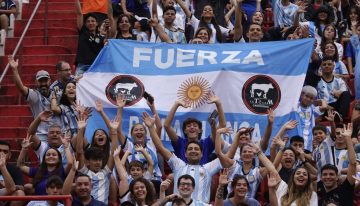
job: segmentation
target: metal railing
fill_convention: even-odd
[[[0,196],[0,201],[26,201],[43,200],[65,200],[65,206],[71,206],[72,204],[72,196],[70,195],[48,195],[46,196]]]
[[[39,0],[36,5],[30,17],[22,34],[12,54],[12,56],[15,56],[17,53],[27,32],[38,9],[42,1],[43,0]],[[1,89],[1,84],[9,68],[9,64],[8,62],[0,78],[0,87]],[[45,15],[45,22],[47,19],[47,15]],[[47,30],[45,27],[46,33],[44,34],[47,34]],[[46,42],[45,43],[47,42],[47,37],[44,38],[46,38]],[[46,6],[47,8],[47,5]]]

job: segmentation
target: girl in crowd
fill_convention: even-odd
[[[21,170],[25,174],[32,178],[33,178],[32,183],[30,186],[30,190],[36,195],[46,195],[46,181],[50,176],[55,175],[59,176],[63,180],[65,180],[66,176],[72,167],[73,159],[72,155],[69,148],[70,142],[70,137],[62,138],[63,146],[64,144],[66,158],[68,162],[64,169],[62,162],[62,157],[59,151],[55,148],[49,148],[45,153],[43,157],[43,161],[41,162],[39,167],[29,167],[24,164],[24,158],[30,145],[31,145],[30,141],[30,137],[28,137],[23,140],[22,145],[22,149],[20,153],[17,161],[17,165]]]
[[[72,136],[75,136],[77,133],[77,124],[76,119],[78,115],[78,106],[76,103],[76,82],[72,81],[70,81],[65,85],[65,89],[60,99],[59,105],[56,100],[56,96],[54,92],[52,92],[51,103],[51,109],[54,114],[61,115],[61,117],[63,124],[63,129],[66,130],[70,130]]]
[[[237,175],[244,175],[250,184],[250,188],[247,192],[247,196],[254,198],[257,190],[258,186],[269,170],[270,171],[276,171],[276,170],[272,163],[266,157],[258,146],[250,143],[244,144],[240,147],[240,151],[241,155],[239,161],[235,161],[233,158],[235,154],[240,139],[239,132],[235,135],[234,140],[231,147],[226,155],[222,153],[221,148],[221,134],[231,133],[231,128],[221,128],[217,130],[216,135],[215,151],[219,159],[224,167],[228,168],[232,167],[232,171],[229,175],[230,179],[232,179]],[[255,157],[258,156],[259,160],[266,167],[256,167],[254,163],[255,163]],[[229,184],[228,188],[228,192],[232,192],[232,188]]]
[[[203,44],[208,44],[210,40],[210,38],[212,34],[212,32],[209,28],[205,27],[199,27],[196,32],[194,36],[194,40],[196,38],[201,39]]]
[[[305,167],[301,166],[297,167],[290,177],[288,184],[282,180],[277,172],[271,173],[268,177],[268,182],[270,202],[272,206],[309,206],[318,205],[318,200],[316,192],[312,189],[312,183],[310,175],[308,171]]]
[[[328,42],[322,45],[321,50],[323,54],[323,56],[328,56],[333,57],[335,61],[335,65],[334,72],[335,76],[341,77],[345,79],[349,78],[349,74],[345,65],[339,58],[338,51],[335,43],[333,42]]]
[[[117,22],[117,32],[115,38],[118,39],[134,40],[138,39],[136,37],[136,35],[132,34],[132,24],[131,20],[129,16],[123,14],[122,16],[121,14]]]
[[[238,175],[234,177],[230,182],[228,179],[228,175],[229,171],[226,167],[220,174],[219,179],[219,183],[218,188],[216,194],[214,206],[235,206],[243,204],[246,204],[250,206],[260,206],[260,203],[256,200],[252,198],[250,198],[246,196],[250,189],[250,185],[246,177],[241,175]],[[233,190],[232,197],[228,198],[225,200],[223,200],[224,190],[225,186],[231,182],[231,186],[232,190]]]
[[[228,37],[231,32],[232,31],[228,29],[221,26],[217,23],[214,15],[214,11],[211,5],[205,5],[200,20],[195,17],[186,6],[182,0],[176,0],[176,1],[180,6],[186,15],[190,20],[190,22],[196,32],[199,27],[205,27],[209,28],[212,32],[209,43],[219,43],[223,42],[225,37]]]
[[[341,60],[343,56],[343,46],[339,43],[336,42],[336,34],[337,30],[335,26],[332,24],[328,24],[330,25],[326,25],[322,33],[321,41],[319,42],[318,43],[319,46],[318,51],[319,49],[319,48],[323,48],[327,43],[332,42],[335,44],[338,52],[338,59],[340,59]],[[321,56],[324,55],[323,54],[321,50],[319,52],[320,57]]]

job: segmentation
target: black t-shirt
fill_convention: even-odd
[[[79,32],[78,48],[77,50],[76,63],[79,64],[91,65],[103,47],[104,45],[104,37],[98,34],[93,35],[93,34],[89,32],[87,28],[84,25]]]
[[[317,195],[318,193],[319,206],[325,206],[329,202],[337,203],[339,205],[349,206],[353,205],[354,193],[354,185],[351,185],[347,179],[343,182],[343,183],[333,190],[328,192],[326,192],[325,188],[322,182],[318,182],[318,190]]]
[[[25,184],[23,182],[23,175],[20,169],[17,167],[11,164],[6,164],[6,167],[13,180],[16,186],[17,185],[21,185]],[[0,175],[2,175],[1,173],[0,171]]]
[[[279,172],[279,175],[284,182],[289,182],[291,174],[293,173],[294,169],[290,168],[292,169],[287,169],[283,167],[282,167]]]

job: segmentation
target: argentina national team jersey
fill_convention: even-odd
[[[106,204],[108,203],[109,192],[110,182],[111,172],[107,165],[103,169],[96,173],[90,170],[84,165],[84,167],[79,170],[78,171],[89,176],[92,182],[92,188],[91,195],[93,198]]]
[[[342,78],[334,77],[333,76],[333,80],[329,82],[327,82],[323,79],[320,80],[317,86],[318,96],[317,98],[326,100],[328,103],[332,103],[337,101],[333,94],[333,90],[343,91],[347,91],[347,87],[346,84]]]
[[[248,197],[254,198],[256,194],[257,190],[258,187],[262,180],[262,177],[260,173],[260,167],[256,166],[254,166],[250,169],[249,173],[245,174],[243,170],[243,163],[241,160],[237,160],[234,164],[230,169],[229,174],[229,180],[232,180],[236,175],[240,175],[245,176],[249,183],[250,189],[247,194],[247,198]],[[231,181],[228,185],[228,193],[232,192],[231,183]]]
[[[151,157],[154,164],[153,180],[159,180],[160,182],[162,174],[158,164],[157,153],[156,149],[151,139],[147,139],[146,142],[146,146],[145,148]],[[129,155],[128,160],[130,162],[134,160],[136,160],[141,161],[144,165],[145,169],[147,169],[147,161],[145,157],[141,152],[137,152],[135,151],[133,142],[130,141],[129,138],[126,138],[126,142],[124,148],[124,150],[127,150],[131,152],[131,155]]]
[[[288,27],[293,25],[294,20],[295,16],[298,6],[290,2],[288,6],[283,6],[281,0],[273,0],[274,16],[274,23],[276,27]]]
[[[208,204],[210,200],[210,194],[212,179],[213,175],[220,171],[222,167],[218,158],[204,165],[193,165],[187,164],[182,160],[175,155],[173,153],[171,157],[168,161],[168,163],[174,175],[174,194],[178,194],[178,190],[177,181],[180,176],[187,174],[191,175],[195,180],[195,186],[194,191],[192,194],[192,199],[195,201],[199,200]]]
[[[312,105],[306,108],[302,107],[299,102],[296,116],[299,123],[297,128],[298,132],[298,135],[303,137],[304,139],[304,148],[307,150],[312,151],[312,139],[313,141],[312,129],[315,125],[315,118],[318,116],[322,115],[322,113],[319,108]]]
[[[324,165],[329,164],[335,165],[338,169],[339,174],[340,174],[342,169],[347,168],[349,164],[347,149],[336,149],[334,145],[334,141],[329,137],[328,137],[314,150],[313,154],[313,158],[316,162],[316,163],[318,170],[318,181],[320,180],[321,170],[321,169]]]

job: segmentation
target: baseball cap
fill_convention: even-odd
[[[38,80],[45,77],[50,79],[50,76],[48,72],[44,70],[41,70],[37,72],[36,76],[36,80]]]

